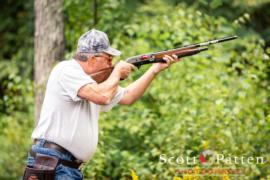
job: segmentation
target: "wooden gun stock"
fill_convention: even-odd
[[[112,72],[114,67],[109,67],[111,68],[106,68],[94,73],[93,73],[90,75],[92,78],[93,79],[98,83],[101,83],[107,79],[108,79],[108,78]]]

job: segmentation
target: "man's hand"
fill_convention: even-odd
[[[171,66],[170,65],[181,60],[182,59],[178,59],[176,55],[174,55],[170,56],[166,55],[162,58],[167,62],[165,63],[154,63],[151,68],[153,69],[155,74],[157,74],[167,68]]]
[[[121,61],[115,65],[114,70],[116,72],[117,72],[121,80],[122,79],[126,79],[128,76],[132,71],[137,69],[137,67],[129,63],[122,61]]]

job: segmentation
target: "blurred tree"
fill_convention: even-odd
[[[55,62],[60,59],[64,56],[64,29],[63,14],[62,10],[63,0],[46,0],[42,1],[36,0],[35,3],[35,13],[36,17],[35,22],[35,58],[34,56],[35,62],[35,118],[37,123],[39,118],[40,110],[44,96],[45,85],[50,71]]]
[[[94,15],[93,23],[94,27],[98,22],[98,0],[94,0],[93,3],[93,17]]]

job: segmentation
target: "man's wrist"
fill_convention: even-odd
[[[161,71],[156,68],[152,66],[150,69],[150,70],[154,77],[158,75]]]
[[[113,73],[112,71],[111,75],[113,78],[117,78],[119,81],[121,77],[121,73],[119,71],[115,70],[113,70]]]

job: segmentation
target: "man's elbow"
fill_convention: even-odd
[[[96,103],[96,104],[103,105],[108,105],[110,103],[111,99],[110,97],[103,96],[102,98],[98,98],[97,102]]]
[[[121,105],[133,105],[131,104],[135,103],[136,100],[131,98],[126,98],[121,101],[120,102]]]
[[[101,105],[106,105],[110,103],[113,97],[113,95],[112,94],[100,92],[96,90],[93,90],[90,85],[86,85],[79,90],[78,95],[80,97],[96,104]]]
[[[89,99],[91,98],[87,98],[88,101],[91,102],[92,102],[99,105],[108,105],[110,103],[111,99],[110,97],[104,96],[98,96],[94,98]]]

